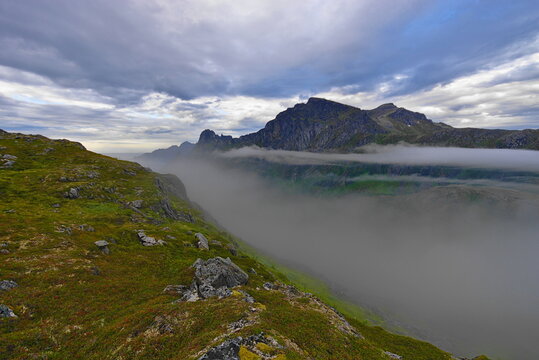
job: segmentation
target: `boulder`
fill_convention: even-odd
[[[99,240],[93,243],[100,249],[102,253],[107,254],[111,253],[108,247],[109,243],[105,240]]]
[[[200,233],[196,233],[195,236],[195,237],[198,241],[197,243],[197,247],[201,249],[209,250],[209,245],[208,240],[204,235]]]
[[[71,199],[76,199],[80,197],[80,194],[78,188],[70,188],[64,195],[64,197]]]
[[[17,318],[17,315],[7,306],[3,304],[0,304],[0,318]]]
[[[18,286],[18,285],[15,281],[9,280],[3,280],[1,281],[0,282],[0,291],[7,291],[12,289]]]
[[[199,259],[192,265],[195,269],[195,280],[199,286],[203,284],[208,284],[216,288],[224,286],[230,288],[240,285],[243,285],[247,283],[249,278],[248,274],[241,269],[228,258],[224,259],[220,257],[216,257],[204,261]]]

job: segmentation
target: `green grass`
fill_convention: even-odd
[[[323,283],[277,264],[244,245],[236,257],[227,250],[234,238],[204,220],[199,212],[182,199],[169,197],[172,206],[179,210],[188,210],[195,218],[195,224],[167,219],[156,206],[164,195],[155,186],[156,175],[135,164],[84,151],[77,144],[38,137],[4,135],[0,142],[6,149],[0,152],[19,156],[13,169],[0,169],[0,243],[7,243],[10,254],[0,254],[0,279],[14,279],[20,286],[2,294],[0,302],[11,307],[19,317],[15,319],[0,319],[0,359],[194,359],[199,352],[222,341],[215,338],[227,335],[227,325],[249,314],[251,305],[234,296],[222,300],[212,299],[191,303],[171,303],[176,297],[161,293],[168,284],[189,284],[193,276],[192,264],[197,258],[230,257],[241,269],[256,269],[243,289],[255,297],[259,310],[255,324],[227,336],[251,335],[263,330],[285,346],[281,353],[288,359],[386,359],[385,350],[401,354],[404,359],[450,359],[449,355],[429,344],[394,334],[368,324],[367,319],[377,320],[359,308],[335,297]],[[341,332],[307,296],[294,300],[286,299],[281,292],[262,290],[262,283],[277,280],[294,284],[299,288],[312,293],[344,314],[365,338],[356,338]],[[136,237],[136,229],[144,229],[147,235],[168,241],[166,246],[143,247]],[[222,246],[212,245],[208,252],[193,247],[195,232],[203,232],[209,239],[221,241]],[[164,317],[173,324],[174,332],[162,334],[151,332],[156,316]],[[69,187],[81,187],[81,198],[69,200],[63,196]],[[111,253],[106,256],[93,243],[103,239],[109,240]],[[143,200],[142,214],[133,211],[125,203],[137,199]],[[96,231],[83,231],[77,228],[83,223],[92,226]],[[73,182],[60,181],[61,176],[73,178]],[[45,148],[55,149],[45,155]],[[72,232],[60,231],[69,227]]]

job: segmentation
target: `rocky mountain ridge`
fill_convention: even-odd
[[[490,148],[527,149],[539,150],[539,129],[516,130],[465,128],[454,128],[446,124],[433,122],[423,114],[398,107],[391,103],[382,105],[372,110],[365,110],[325,99],[312,97],[305,104],[301,103],[278,114],[275,119],[270,121],[259,131],[236,138],[224,135],[218,135],[210,129],[202,131],[194,151],[203,152],[250,146],[274,149],[321,152],[325,151],[348,152],[369,143],[386,144],[404,142],[421,145]]]

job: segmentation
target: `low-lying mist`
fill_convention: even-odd
[[[470,356],[485,353],[495,358],[518,359],[539,359],[536,327],[539,322],[539,263],[536,258],[539,253],[539,209],[537,195],[489,186],[469,187],[460,183],[403,196],[381,197],[350,195],[331,198],[286,192],[251,172],[228,168],[224,160],[212,161],[183,159],[160,170],[177,174],[185,184],[190,198],[198,203],[229,231],[260,250],[323,279],[330,285],[358,304],[380,311],[388,320],[389,324],[402,326],[415,335],[430,341],[460,356]],[[497,157],[499,167],[519,165],[519,169],[536,170],[528,167],[529,163],[499,153],[494,159],[490,153],[484,166],[491,166]],[[439,160],[446,149],[432,152],[432,148],[415,151],[415,159]],[[278,152],[279,161],[295,161],[299,158],[317,158],[320,154]],[[469,190],[493,201],[467,201]],[[454,165],[470,165],[470,157],[462,163],[446,154],[443,160]],[[473,160],[473,166],[481,165],[481,154],[470,156],[477,150],[465,150]],[[252,154],[253,148],[223,155],[229,157],[248,152]],[[388,149],[395,155],[396,147]],[[262,150],[255,150],[264,154],[272,153]]]

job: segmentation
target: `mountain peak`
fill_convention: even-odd
[[[393,103],[387,103],[383,104],[374,109],[375,110],[388,110],[397,109],[398,107]]]

